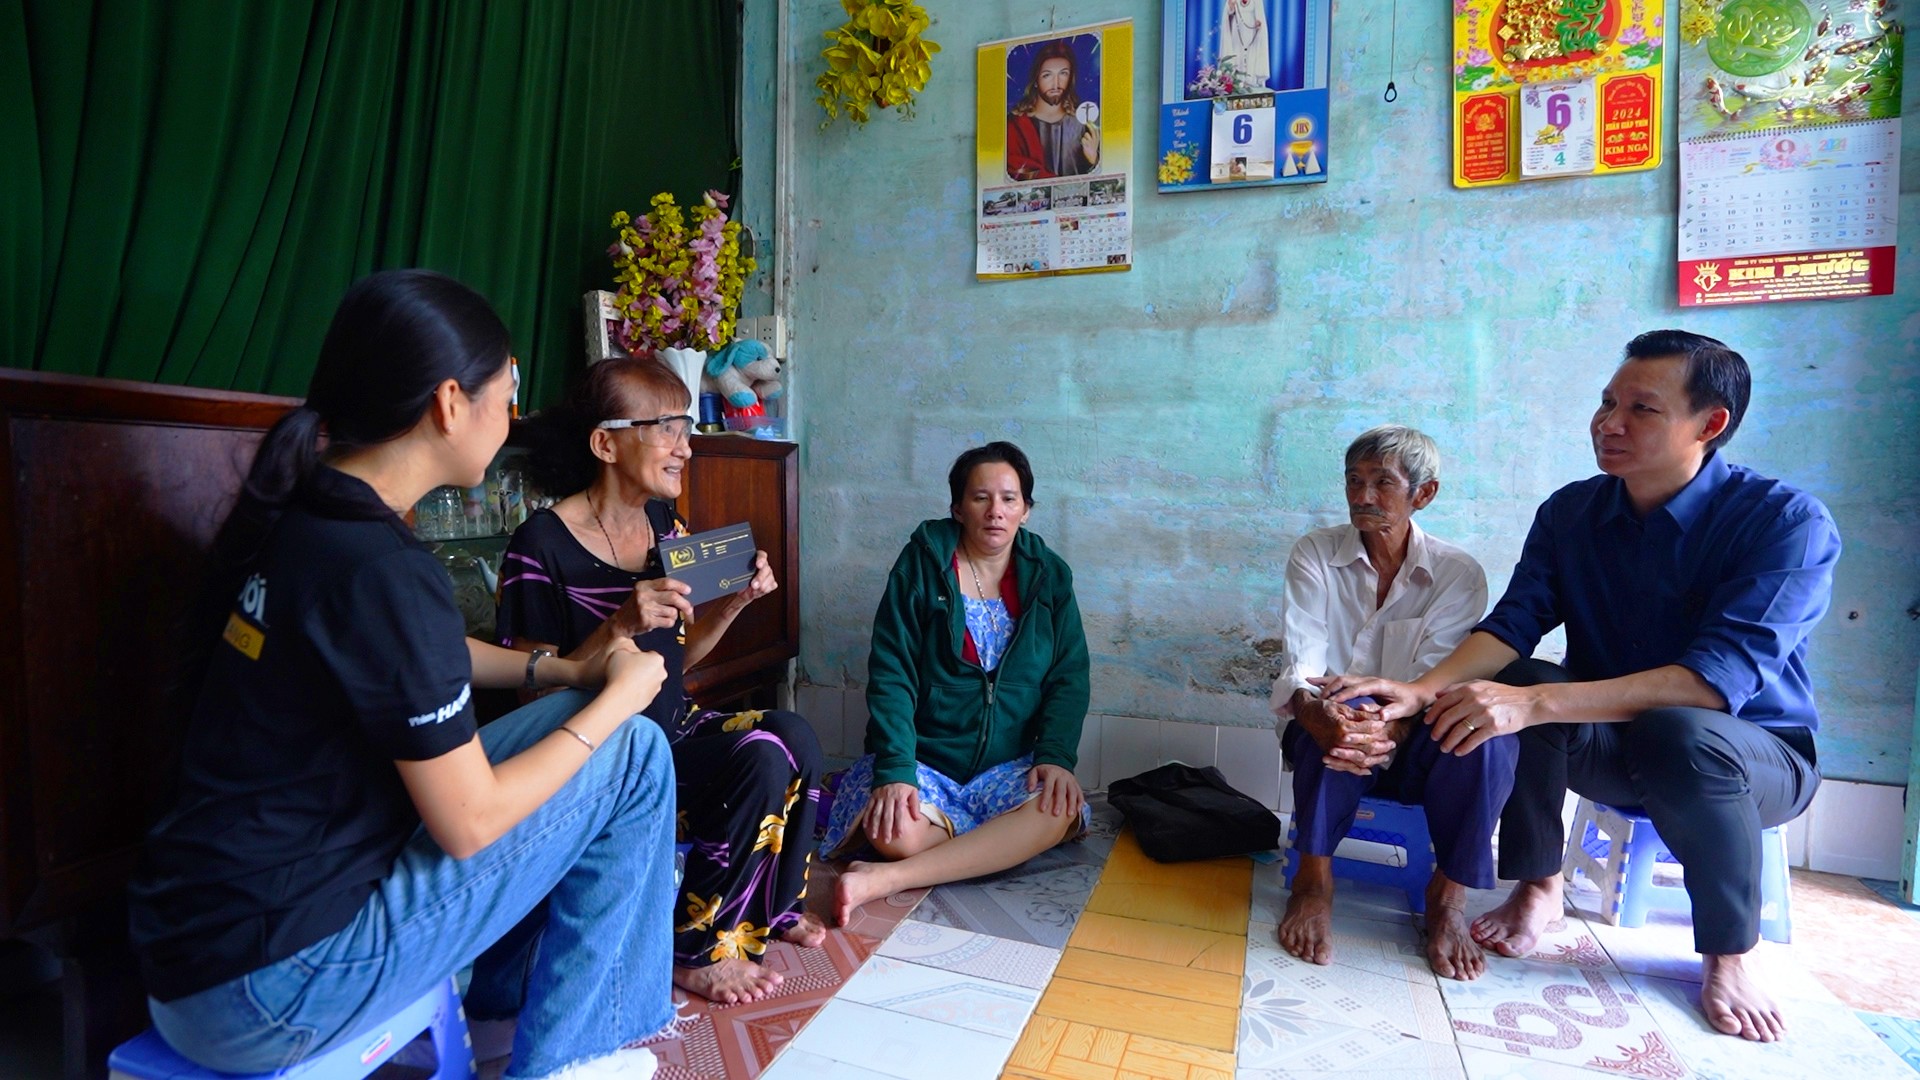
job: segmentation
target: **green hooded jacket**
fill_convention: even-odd
[[[1038,536],[1023,528],[1016,533],[1012,561],[1020,612],[1014,633],[996,670],[990,673],[965,658],[965,611],[950,572],[961,527],[952,519],[930,519],[919,526],[895,562],[873,623],[867,696],[870,714],[864,749],[875,756],[873,786],[916,782],[916,760],[961,783],[1031,751],[1035,763],[1073,769],[1089,699],[1089,654],[1069,568]]]

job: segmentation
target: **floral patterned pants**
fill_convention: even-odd
[[[805,719],[792,711],[753,711],[734,713],[705,711],[671,746],[677,781],[678,842],[691,845],[674,921],[674,963],[682,967],[701,967],[729,958],[758,959],[770,940],[800,919],[812,853],[822,755],[815,733]]]

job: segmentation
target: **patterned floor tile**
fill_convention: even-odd
[[[1399,1066],[1395,1059],[1419,1042],[1392,1031],[1349,1027],[1321,1019],[1301,1015],[1296,1002],[1277,997],[1248,1000],[1241,1011],[1236,1051],[1237,1077],[1290,1077],[1305,1072],[1333,1072],[1377,1070],[1393,1073]],[[1453,1052],[1451,1044],[1432,1044]]]
[[[1333,1012],[1332,1020],[1347,1026],[1369,1027],[1377,1023],[1374,1013],[1407,1037],[1452,1042],[1453,1033],[1441,994],[1432,982],[1413,982],[1395,973],[1378,973],[1343,964],[1316,965],[1292,956],[1277,945],[1276,928],[1256,923],[1248,933],[1248,969],[1282,981],[1290,993],[1319,1003]],[[1363,1003],[1373,1014],[1363,1014],[1352,1011],[1353,1003]],[[1247,979],[1247,989],[1253,988],[1252,978]],[[1425,965],[1424,954],[1418,963]]]
[[[1754,1077],[1843,1077],[1847,1080],[1913,1080],[1913,1070],[1851,1010],[1842,1004],[1796,1001],[1782,1005],[1788,1027],[1784,1040],[1766,1045],[1724,1035],[1710,1028],[1698,1008],[1698,985],[1643,976],[1625,976],[1642,1003],[1649,1008],[1681,1061],[1702,1080],[1747,1080]]]
[[[1485,976],[1470,984],[1442,979],[1439,984],[1460,1045],[1520,1055],[1551,1063],[1613,1071],[1654,1080],[1676,1080],[1689,1075],[1665,1033],[1625,977],[1610,965],[1588,966],[1492,956]]]
[[[913,919],[903,922],[879,948],[879,954],[931,967],[958,972],[981,978],[1039,990],[1044,988],[1060,954],[1054,949]]]
[[[774,942],[762,958],[763,965],[783,975],[783,982],[773,996],[758,1002],[731,1006],[715,1005],[676,989],[674,996],[677,1013],[674,1030],[645,1043],[661,1061],[660,1080],[750,1080],[761,1072],[878,948],[882,938],[911,907],[892,897],[866,905],[856,913],[852,925],[880,932],[875,936],[839,929],[830,930],[821,948],[803,948],[784,942]],[[816,874],[816,891],[820,880],[831,881]]]
[[[1038,999],[1039,990],[924,966],[887,956],[874,956],[839,990],[838,998],[957,1026],[1012,1040],[1020,1035]]]
[[[792,1043],[795,1049],[904,1080],[963,1080],[998,1077],[1013,1046],[1012,1040],[845,1000],[834,1000],[825,1005]]]
[[[1920,1020],[1861,1011],[1855,1014],[1887,1044],[1889,1048],[1916,1070],[1920,1072]]]
[[[777,1058],[761,1076],[763,1080],[895,1080],[886,1074],[862,1068],[816,1054],[790,1047]]]
[[[1459,1049],[1450,1043],[1403,1039],[1374,1053],[1364,1049],[1354,1059],[1340,1056],[1341,1044],[1331,1044],[1330,1049],[1299,1055],[1284,1068],[1242,1066],[1236,1072],[1236,1080],[1466,1080]],[[1316,1067],[1324,1061],[1329,1067]]]
[[[1653,912],[1644,926],[1633,928],[1617,927],[1595,920],[1586,925],[1619,970],[1631,975],[1644,975],[1698,984],[1701,979],[1700,956],[1695,952],[1691,921],[1684,913]],[[1805,1000],[1832,1004],[1839,1001],[1827,987],[1800,962],[1792,946],[1762,941],[1747,957],[1757,965],[1757,973],[1767,991],[1778,999]]]
[[[1075,841],[1055,848],[1012,870],[978,879],[936,887],[921,904],[916,917],[924,921],[1059,949],[1065,943],[1098,878],[1105,852]]]
[[[1408,924],[1412,917],[1404,891],[1371,883],[1336,878],[1335,911],[1337,917],[1402,924]],[[1254,868],[1251,921],[1277,924],[1283,915],[1288,894],[1279,864],[1256,864]]]
[[[1352,993],[1342,980],[1353,978],[1382,978],[1354,970],[1306,964],[1280,950],[1269,936],[1249,937],[1239,1022],[1241,1067],[1278,1068],[1300,1051],[1319,1046],[1346,1031],[1361,1031],[1380,1038],[1365,1044],[1377,1048],[1420,1033],[1403,1030],[1409,1025],[1424,1030],[1430,1023],[1403,1024],[1374,1004]],[[1413,989],[1413,984],[1391,979],[1401,988]],[[1342,1033],[1329,1033],[1332,1028],[1344,1029]],[[1438,996],[1431,988],[1417,988]]]
[[[1468,1080],[1600,1080],[1607,1074],[1598,1070],[1541,1061],[1529,1056],[1522,1056],[1493,1051],[1477,1047],[1460,1047],[1460,1053]]]
[[[1349,917],[1336,914],[1333,920],[1333,965],[1400,979],[1427,987],[1436,986],[1437,978],[1426,959],[1422,934],[1410,921],[1390,922]],[[1277,947],[1277,924],[1255,921],[1249,925],[1248,940]]]

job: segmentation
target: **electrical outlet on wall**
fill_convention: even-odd
[[[784,318],[777,315],[740,319],[737,337],[743,339],[754,339],[764,343],[775,357],[784,360],[788,358],[786,328]]]

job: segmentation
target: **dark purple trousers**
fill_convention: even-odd
[[[1366,777],[1325,767],[1322,750],[1299,722],[1290,722],[1281,737],[1283,753],[1293,770],[1294,811],[1297,830],[1295,849],[1305,854],[1331,855],[1353,825],[1360,799],[1370,794],[1424,807],[1439,869],[1452,881],[1474,888],[1492,888],[1496,882],[1491,837],[1514,783],[1520,743],[1514,735],[1496,737],[1462,758],[1442,751],[1425,723],[1416,720],[1412,733],[1391,764],[1377,767]]]

